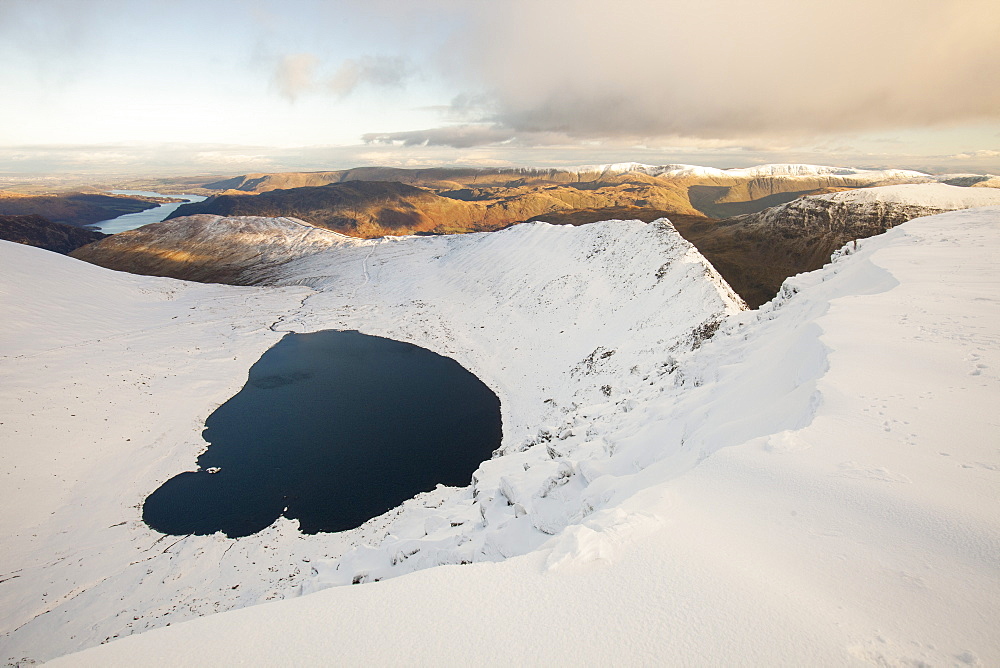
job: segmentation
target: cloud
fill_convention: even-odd
[[[63,144],[0,146],[0,163],[7,168],[0,172],[0,184],[5,176],[47,173],[74,174],[135,175],[189,173],[193,170],[206,173],[225,174],[240,171],[255,171],[283,167],[282,160],[289,158],[268,147],[208,144],[148,143],[123,142],[102,144]]]
[[[273,73],[272,83],[283,96],[292,101],[305,92],[315,88],[315,70],[319,61],[314,55],[306,53],[284,55],[278,62]]]
[[[1000,150],[983,149],[974,151],[955,154],[947,157],[953,159],[962,160],[1000,158]]]
[[[234,167],[238,169],[252,166],[260,169],[274,167],[275,163],[273,158],[264,155],[249,153],[230,153],[218,150],[195,151],[191,159],[196,164],[222,168]]]
[[[395,144],[407,147],[426,146],[437,146],[463,149],[477,146],[498,145],[522,147],[546,147],[579,145],[594,143],[565,132],[528,130],[517,130],[504,124],[492,123],[467,123],[419,130],[372,133],[363,134],[362,139],[366,144]],[[758,151],[776,151],[789,150],[788,146],[771,143],[719,138],[703,139],[679,135],[659,136],[651,143],[646,136],[624,135],[602,137],[600,143],[620,149],[625,147],[663,149],[728,149]]]
[[[300,96],[307,93],[328,92],[342,98],[349,96],[362,86],[381,88],[401,88],[413,71],[404,58],[379,55],[366,55],[342,61],[331,75],[325,75],[320,72],[321,62],[318,57],[310,53],[285,54],[277,60],[272,77],[272,84],[282,96],[293,102]]]
[[[456,114],[469,116],[469,100],[475,100],[479,119],[518,137],[526,133],[559,133],[580,138],[681,136],[710,138],[789,137],[901,127],[918,127],[1000,119],[1000,15],[993,0],[843,0],[835,4],[779,0],[623,0],[611,6],[604,0],[510,0],[500,3],[455,3],[457,28],[435,61],[439,71],[467,93],[454,105]],[[503,134],[496,129],[480,135],[485,139]]]
[[[384,88],[401,87],[411,72],[406,60],[400,57],[380,56],[366,56],[356,59],[345,60],[329,80],[328,87],[331,91],[340,96],[347,96],[360,86],[365,84]]]
[[[455,148],[467,148],[475,146],[498,144],[512,144],[520,146],[547,146],[572,143],[571,139],[562,133],[542,132],[529,132],[519,133],[498,125],[478,124],[467,124],[422,130],[365,134],[362,138],[366,144],[401,144],[405,146],[443,146]]]

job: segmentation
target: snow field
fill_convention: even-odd
[[[638,378],[619,407],[593,396],[563,415],[595,430],[529,443],[491,461],[500,491],[481,526],[500,546],[531,532],[523,523],[548,516],[539,500],[557,494],[566,509],[582,497],[600,502],[526,553],[499,562],[429,568],[369,585],[336,587],[292,600],[248,608],[138,635],[65,658],[63,665],[234,664],[244,660],[270,665],[381,662],[391,665],[634,663],[665,665],[992,665],[1000,661],[1000,510],[996,504],[1000,458],[995,411],[1000,395],[1000,284],[995,275],[996,249],[1000,243],[1000,207],[923,217],[847,248],[825,269],[788,280],[780,297],[757,312],[732,312],[714,338],[667,355],[646,353],[646,368],[595,369],[596,382]],[[543,497],[516,470],[541,467],[543,449],[556,471],[554,487]],[[348,555],[341,563],[378,565],[385,542]],[[374,252],[370,290],[385,279]],[[431,337],[410,323],[395,322],[400,331]],[[423,528],[428,542],[436,529],[428,514]],[[588,444],[599,438],[609,449],[593,451]]]
[[[21,447],[5,454],[4,473],[13,483],[5,494],[2,601],[3,647],[7,660],[46,659],[96,643],[205,614],[289,596],[330,584],[321,574],[347,552],[371,580],[436,564],[499,559],[530,550],[549,537],[536,524],[554,532],[585,508],[574,495],[568,503],[545,499],[529,504],[532,514],[514,518],[499,489],[540,489],[567,476],[541,446],[529,456],[544,459],[529,472],[515,459],[488,461],[473,488],[433,490],[352,532],[303,536],[291,521],[281,520],[264,532],[235,542],[222,536],[162,537],[140,522],[141,501],[167,478],[191,468],[205,444],[199,435],[206,417],[240,388],[252,363],[285,332],[343,327],[414,342],[458,359],[498,392],[504,407],[505,449],[517,450],[545,424],[558,425],[574,402],[595,403],[608,413],[623,409],[629,387],[642,376],[619,371],[646,362],[647,350],[688,345],[692,331],[743,306],[695,250],[668,226],[632,222],[604,223],[577,229],[542,224],[521,226],[496,235],[377,240],[322,239],[330,250],[289,263],[281,275],[286,288],[232,288],[118,274],[56,255],[8,244],[0,247],[20,271],[3,273],[4,309],[17,313],[21,328],[4,336],[3,439]],[[78,313],[63,325],[52,313]],[[588,448],[603,449],[600,439],[589,439]],[[496,530],[484,532],[486,514]],[[600,388],[614,381],[608,396]]]
[[[5,243],[2,303],[24,325],[4,335],[0,408],[4,443],[17,442],[0,469],[16,485],[3,493],[4,571],[0,578],[4,657],[44,659],[140,630],[155,629],[63,658],[67,665],[414,663],[640,663],[678,665],[991,665],[1000,661],[996,624],[1000,617],[1000,515],[996,503],[1000,458],[995,411],[1000,395],[1000,284],[995,277],[1000,207],[923,217],[847,248],[825,269],[789,279],[775,302],[749,313],[695,250],[666,225],[616,221],[575,228],[533,224],[485,235],[330,242],[330,248],[272,270],[277,289],[229,288],[121,275]],[[285,331],[310,331],[344,327],[416,343],[455,358],[497,391],[503,405],[504,443],[465,489],[439,487],[345,535],[301,536],[287,519],[240,542],[219,536],[162,538],[139,522],[137,504],[164,479],[194,464],[203,418],[239,388],[250,364]],[[161,628],[163,624],[303,593],[316,593]]]

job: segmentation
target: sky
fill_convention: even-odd
[[[0,0],[0,173],[230,173],[384,165],[562,166],[627,161],[737,167],[773,161],[1000,173],[1000,3],[992,0],[615,0]]]

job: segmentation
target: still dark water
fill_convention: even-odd
[[[152,529],[169,534],[209,534],[220,531],[233,538],[262,531],[281,515],[298,520],[304,533],[333,532],[354,528],[439,483],[458,486],[468,484],[475,469],[501,444],[500,400],[484,383],[451,359],[411,344],[349,331],[324,331],[310,334],[288,334],[255,364],[243,389],[209,416],[203,436],[210,446],[198,460],[199,471],[181,473],[167,481],[144,501],[143,519]]]

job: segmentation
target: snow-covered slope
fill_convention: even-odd
[[[1000,663],[1000,510],[1000,455],[995,410],[1000,403],[1000,286],[996,274],[996,250],[1000,245],[1000,207],[920,218],[858,244],[825,269],[789,280],[779,298],[758,312],[733,313],[714,338],[697,347],[649,346],[636,362],[592,369],[593,382],[612,385],[611,397],[582,397],[551,430],[491,461],[477,501],[484,510],[459,519],[497,537],[493,545],[518,552],[515,535],[532,542],[538,517],[549,517],[554,506],[579,509],[564,527],[528,553],[502,562],[433,568],[375,584],[334,588],[296,599],[232,612],[144,634],[69,657],[61,665],[266,664],[386,663],[397,664],[543,663],[725,665],[992,665]],[[316,583],[391,567],[381,561],[388,547],[396,562],[458,552],[433,493],[410,504],[411,519],[383,541],[317,567]],[[406,241],[375,245],[364,261],[359,296],[395,282],[385,261]],[[392,327],[401,334],[473,349],[473,333],[445,336],[452,323],[423,317],[419,327],[404,318]],[[334,316],[325,293],[309,299],[295,327],[365,321],[365,308]],[[631,328],[603,345],[640,350]],[[521,289],[511,286],[476,313],[490,314]],[[316,274],[315,284],[349,286],[347,279]],[[389,324],[407,312],[399,308],[369,320]],[[602,303],[590,316],[611,324],[622,315],[606,315]],[[540,490],[531,479],[537,468],[551,474]],[[672,325],[647,310],[653,330]],[[381,310],[394,298],[366,302]],[[566,390],[585,389],[568,375]],[[298,268],[321,269],[315,257]],[[478,369],[489,378],[499,362]],[[429,277],[430,295],[443,284]],[[561,338],[548,348],[558,357]]]
[[[338,559],[346,553],[353,577],[383,577],[441,563],[491,561],[527,552],[608,502],[587,492],[566,458],[597,455],[613,448],[590,426],[636,407],[631,396],[659,376],[659,366],[697,345],[742,304],[698,253],[667,224],[613,221],[578,228],[526,223],[495,234],[360,240],[336,236],[325,250],[304,257],[293,243],[281,258],[299,258],[272,271],[271,280],[288,288],[228,288],[121,274],[36,250],[1,243],[0,307],[17,318],[18,329],[0,332],[0,441],[17,445],[2,454],[0,624],[4,659],[46,659],[109,639],[209,613],[289,596],[341,580]],[[352,532],[304,536],[285,518],[259,534],[234,541],[221,536],[163,537],[140,522],[141,501],[167,478],[192,467],[204,444],[199,435],[206,417],[239,389],[252,362],[285,331],[310,331],[331,328],[353,329],[412,342],[457,359],[489,385],[502,400],[505,456],[483,463],[472,487],[433,490]],[[524,494],[513,506],[504,499]]]
[[[585,165],[569,168],[564,171],[575,173],[624,174],[631,172],[636,172],[652,176],[725,176],[727,171],[715,168],[694,165],[680,164],[652,165],[635,162]]]
[[[804,201],[813,202],[824,201],[838,204],[857,205],[877,203],[918,207],[940,212],[960,209],[1000,205],[1000,190],[989,188],[971,188],[949,185],[942,183],[928,183],[926,184],[904,184],[861,189],[802,198]]]
[[[5,316],[0,341],[0,650],[0,661],[49,658],[138,627],[163,614],[174,603],[176,591],[186,591],[185,601],[195,606],[201,597],[178,573],[199,572],[200,564],[174,569],[170,542],[141,525],[138,505],[157,483],[191,466],[204,419],[242,386],[247,370],[281,335],[268,327],[310,292],[304,288],[266,290],[197,284],[117,273],[43,250],[0,241],[0,308]],[[178,581],[159,596],[153,587],[172,570]]]
[[[107,237],[101,244],[90,244],[74,251],[72,256],[94,264],[145,275],[184,277],[192,280],[240,284],[252,282],[241,278],[248,266],[261,272],[292,257],[299,257],[323,251],[343,243],[347,236],[290,217],[222,216],[198,213],[180,219],[155,223]]]
[[[977,187],[1000,188],[1000,176],[994,175],[987,175],[987,178],[981,181],[974,183],[972,187]]]
[[[789,176],[859,176],[870,177],[874,180],[926,179],[928,175],[922,172],[911,170],[892,169],[878,170],[823,166],[806,164],[766,164],[747,168],[740,168],[724,170],[727,175],[738,177]]]

